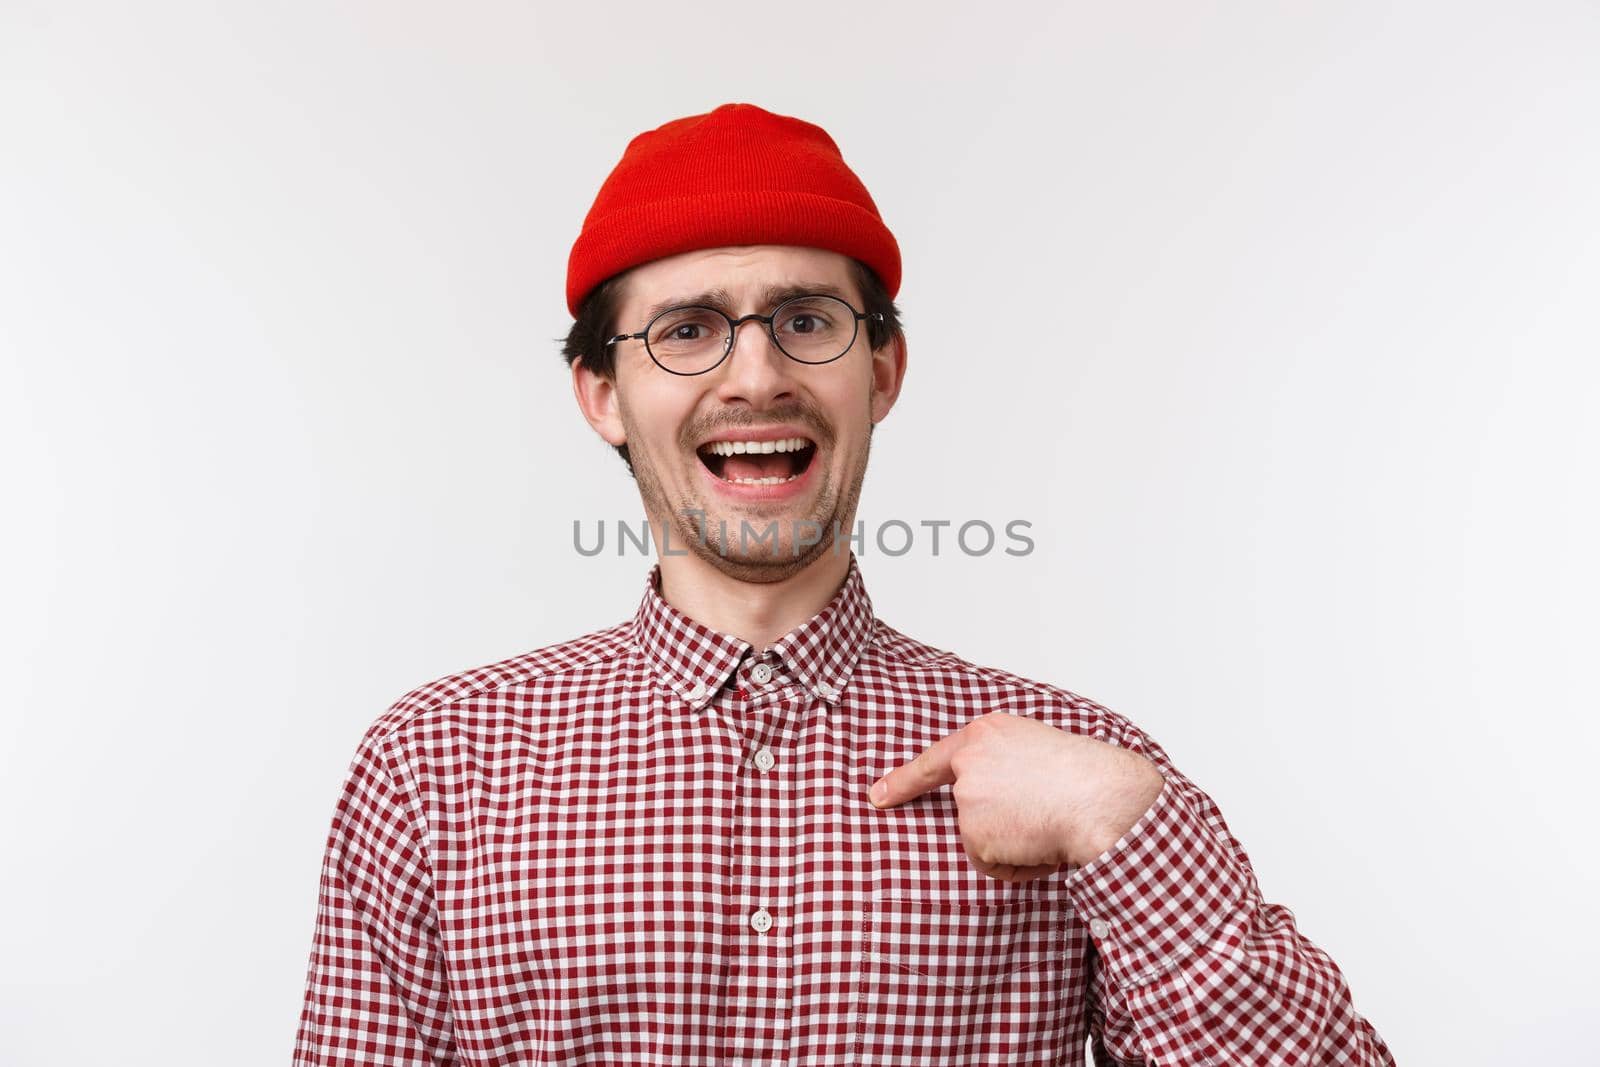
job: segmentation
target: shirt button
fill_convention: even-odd
[[[751,675],[752,679],[758,684],[765,684],[772,678],[772,669],[767,663],[758,663],[752,668]]]
[[[763,771],[769,771],[775,764],[775,758],[769,749],[763,748],[755,755],[754,760],[757,767]]]
[[[1103,939],[1107,937],[1110,931],[1110,926],[1108,922],[1103,919],[1095,918],[1090,921],[1090,931],[1093,936],[1098,939]]]
[[[750,922],[753,929],[759,933],[764,933],[772,927],[773,921],[771,915],[764,909],[758,909],[752,916]]]
[[[688,699],[692,702],[697,702],[705,697],[707,693],[707,686],[702,682],[697,682],[691,689],[688,694]]]
[[[826,683],[819,683],[813,687],[814,694],[818,697],[824,700],[833,700],[837,695],[837,691],[830,685]]]

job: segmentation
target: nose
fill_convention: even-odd
[[[731,350],[719,369],[718,397],[726,402],[742,400],[758,409],[766,408],[779,401],[793,397],[796,385],[792,371],[799,366],[778,348],[765,324],[754,319],[747,319],[735,325]]]

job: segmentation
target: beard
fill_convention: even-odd
[[[694,443],[714,430],[752,423],[693,423],[686,427],[678,452],[668,460],[677,464],[685,453],[690,456],[689,487],[676,494],[666,488],[657,456],[631,443],[629,451],[636,482],[652,525],[659,527],[663,554],[692,554],[731,579],[754,583],[778,583],[798,574],[829,551],[846,552],[866,469],[873,427],[869,418],[867,439],[859,458],[839,481],[824,465],[811,473],[816,480],[803,514],[793,513],[794,505],[785,503],[753,503],[742,507],[720,501],[698,486],[700,460],[694,453]],[[835,437],[815,410],[792,406],[769,413],[763,423],[790,422],[809,427],[818,449],[810,462],[821,465],[824,455],[833,458]],[[624,406],[621,413],[630,443],[642,441]]]

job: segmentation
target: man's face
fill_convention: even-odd
[[[825,364],[796,363],[776,347],[763,324],[752,321],[738,328],[731,353],[714,370],[698,375],[675,375],[654,364],[640,340],[618,342],[611,382],[574,365],[574,387],[589,422],[613,445],[626,443],[647,513],[657,531],[670,531],[670,550],[691,552],[743,581],[772,582],[787,578],[833,547],[836,527],[845,550],[866,468],[872,426],[889,412],[903,375],[905,353],[898,341],[874,354],[864,320],[845,356]],[[721,309],[735,319],[749,313],[771,314],[776,291],[822,292],[840,296],[859,311],[863,304],[848,258],[833,252],[789,246],[738,246],[691,252],[643,264],[625,275],[615,332],[640,332],[657,308],[696,303]],[[765,442],[784,442],[768,452]]]

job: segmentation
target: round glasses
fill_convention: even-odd
[[[611,337],[606,346],[641,338],[651,359],[664,370],[677,375],[696,375],[715,369],[731,351],[737,327],[751,320],[763,323],[776,346],[789,358],[805,364],[824,364],[842,357],[853,347],[862,319],[882,321],[882,313],[860,313],[844,300],[826,295],[800,295],[782,303],[769,315],[749,314],[736,320],[714,307],[684,306],[667,309],[652,318],[643,331]]]

